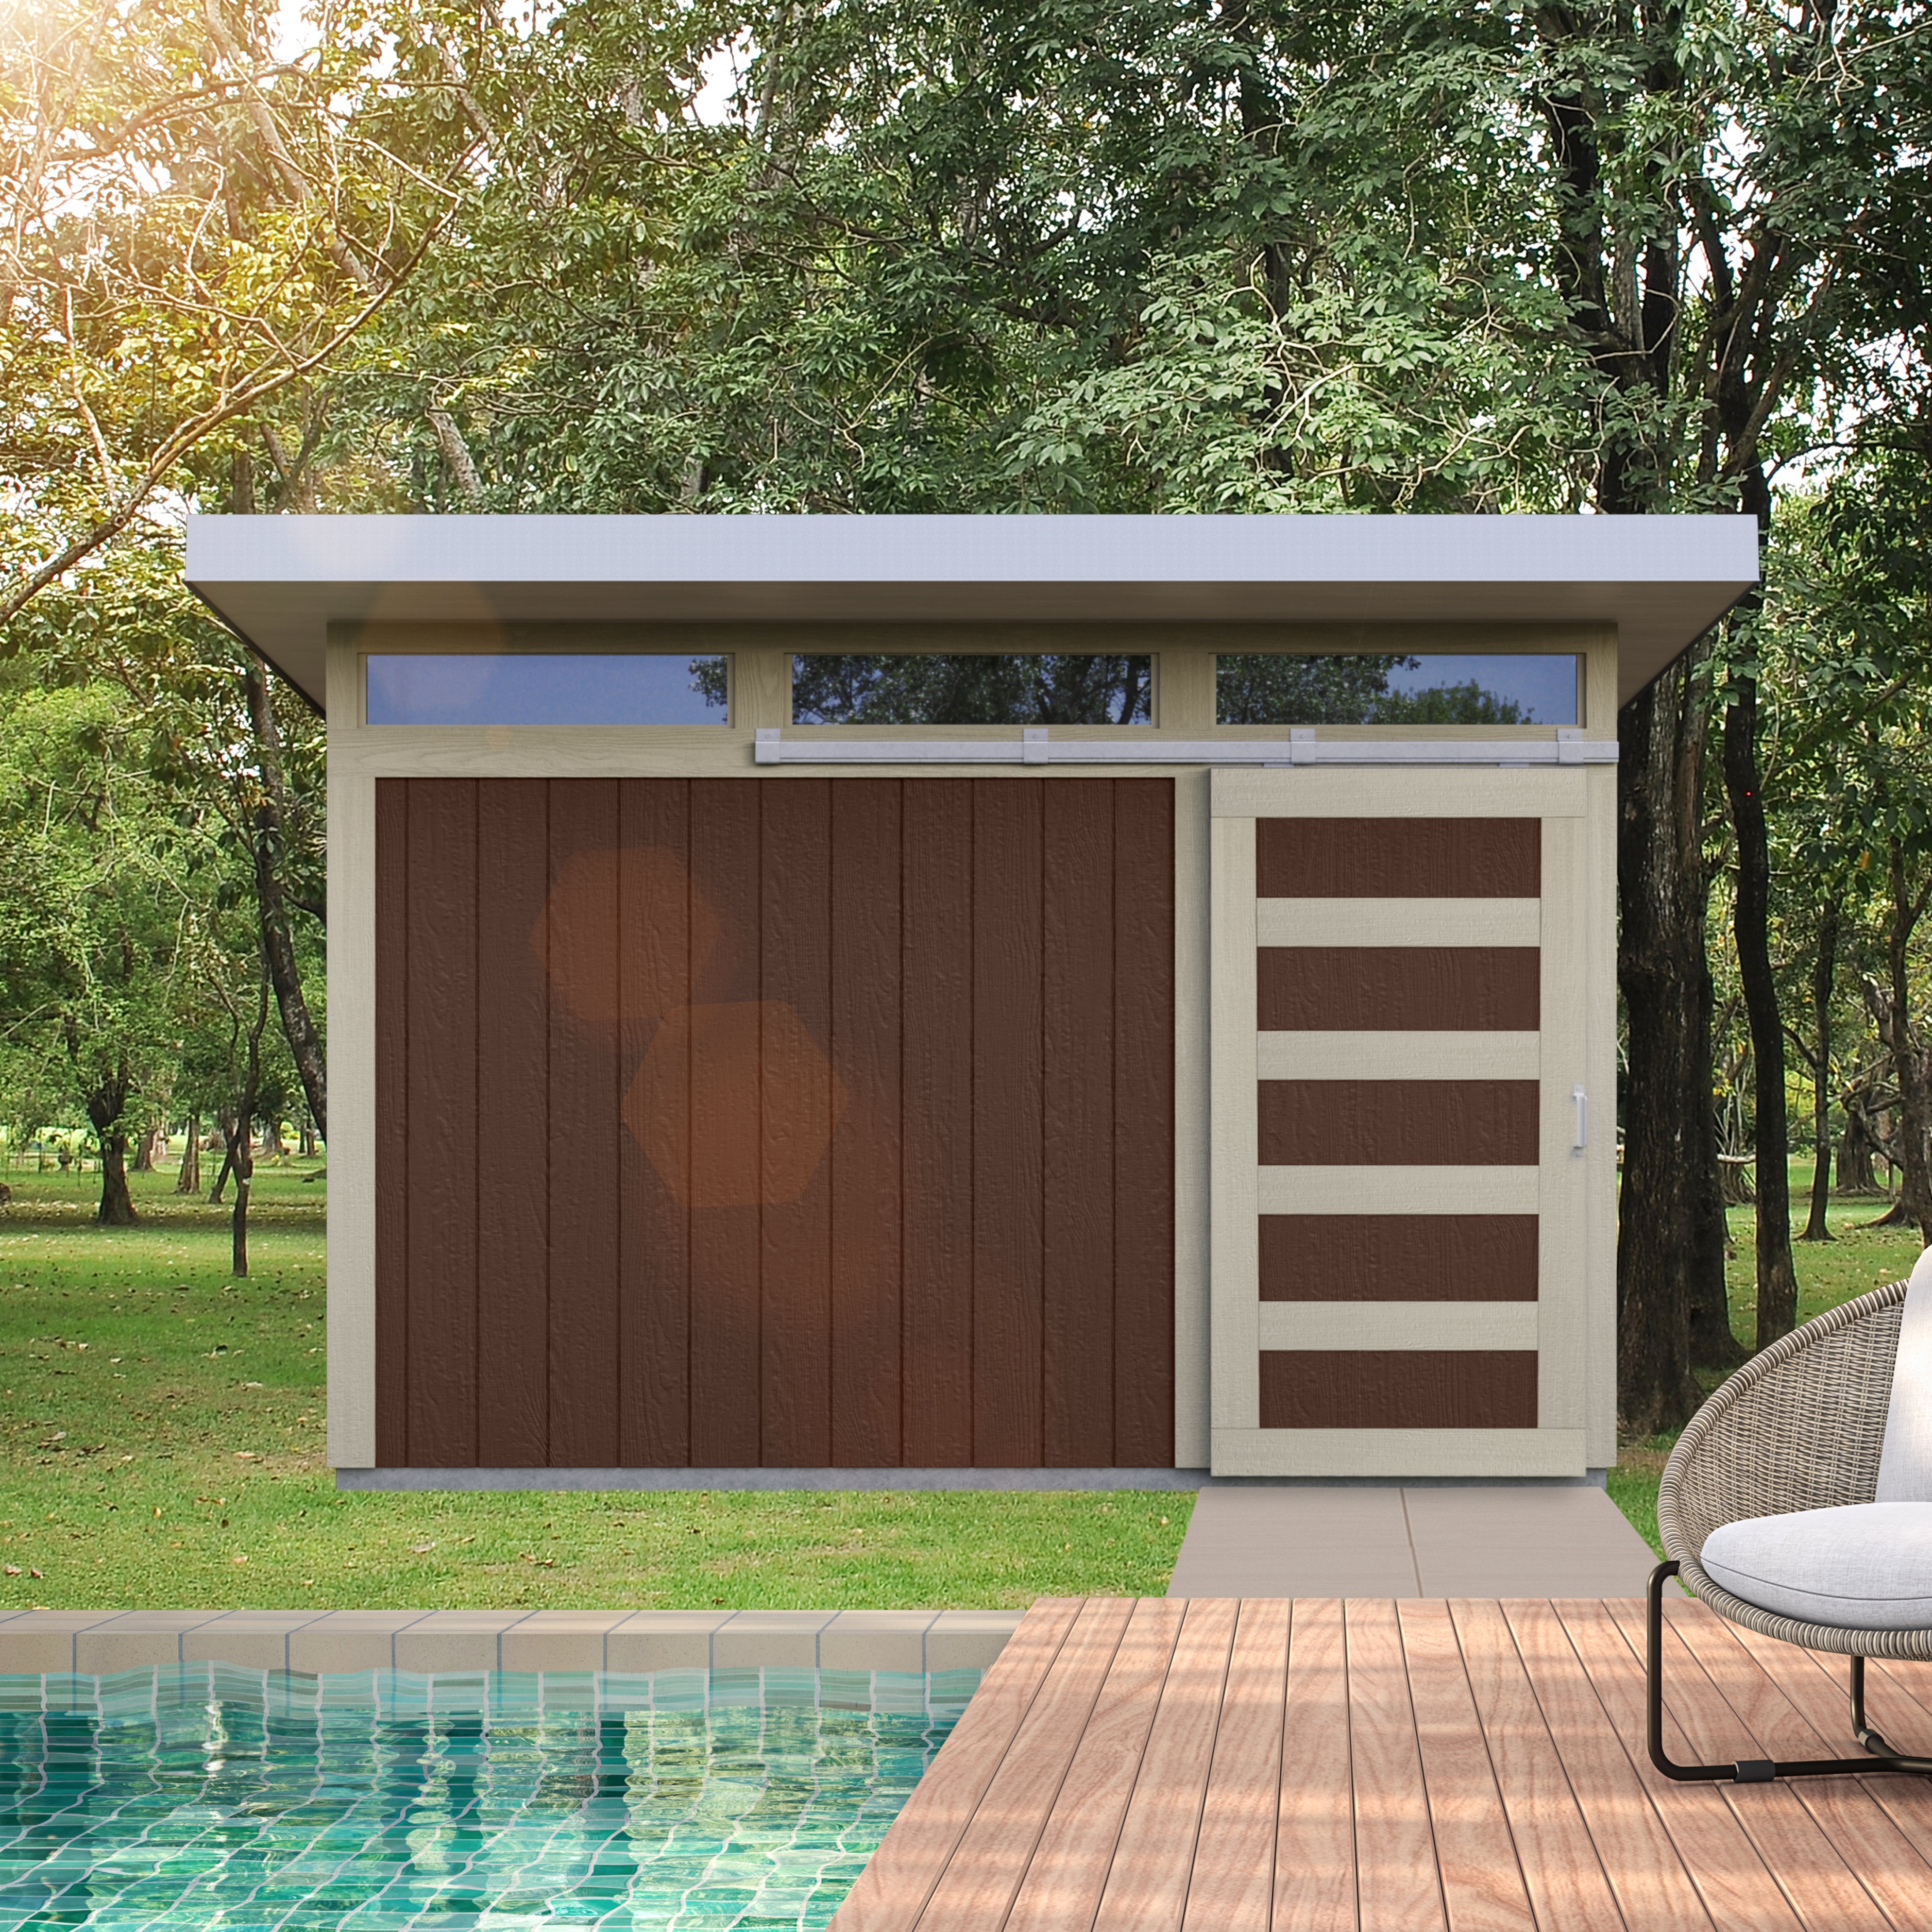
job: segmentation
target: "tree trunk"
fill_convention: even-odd
[[[112,1074],[103,1078],[88,1096],[87,1110],[101,1154],[102,1190],[96,1219],[101,1226],[125,1226],[136,1225],[138,1219],[128,1188],[126,1171],[127,1134],[122,1120],[131,1082],[124,1058]]]
[[[198,1193],[200,1185],[200,1118],[197,1113],[188,1115],[184,1134],[184,1145],[178,1168],[175,1192],[178,1196]]]
[[[254,861],[262,946],[281,1023],[317,1130],[326,1137],[326,1072],[325,1051],[305,999],[277,860],[282,844],[287,818],[287,797],[278,730],[264,664],[251,654],[244,670],[244,686],[262,785],[262,801],[256,813]]]
[[[133,1172],[150,1173],[154,1171],[158,1144],[164,1131],[160,1122],[151,1122],[142,1130],[136,1140]]]
[[[270,988],[265,957],[257,1017],[249,1034],[244,1088],[237,1111],[236,1132],[230,1144],[229,1158],[236,1181],[235,1201],[231,1219],[232,1274],[239,1279],[248,1275],[248,1220],[254,1162],[250,1138],[260,1090],[261,1041],[267,1022]]]
[[[1912,935],[1927,903],[1924,895],[1915,900],[1910,890],[1903,844],[1894,838],[1889,849],[1892,916],[1888,936],[1892,1046],[1899,1100],[1899,1118],[1897,1136],[1900,1180],[1898,1219],[1918,1228],[1923,1243],[1932,1246],[1932,1168],[1928,1168],[1928,1131],[1932,1131],[1932,1080],[1928,1079],[1928,1056],[1919,1046],[1910,1016],[1908,955]]]
[[[1827,1224],[1832,1168],[1829,1114],[1831,1052],[1832,1042],[1832,1002],[1842,910],[1840,902],[1833,899],[1821,911],[1810,982],[1813,1028],[1813,1148],[1814,1166],[1807,1225],[1800,1238],[1806,1242],[1828,1242],[1833,1239]]]
[[[231,1220],[232,1275],[244,1279],[248,1273],[248,1219],[254,1163],[253,1155],[248,1145],[248,1136],[244,1130],[230,1155],[236,1184]]]
[[[1874,1194],[1880,1191],[1874,1166],[1877,1145],[1863,1094],[1853,1089],[1843,1097],[1846,1123],[1838,1145],[1835,1162],[1835,1185],[1840,1193]]]
[[[1704,888],[1697,822],[1702,740],[1694,652],[1672,667],[1620,713],[1618,781],[1619,981],[1627,1004],[1629,1052],[1618,1260],[1619,1412],[1627,1428],[1646,1436],[1687,1420],[1700,1397],[1690,1364],[1693,1300],[1723,1308],[1722,1216],[1718,1198],[1708,1055],[1708,977],[1703,949]]]
[[[1752,1047],[1754,1082],[1754,1144],[1756,1157],[1755,1253],[1756,1294],[1756,1346],[1762,1349],[1791,1330],[1796,1322],[1797,1288],[1791,1244],[1788,1162],[1789,1142],[1784,1036],[1772,961],[1769,936],[1769,848],[1756,746],[1758,688],[1755,677],[1736,676],[1723,726],[1723,770],[1737,842],[1737,875],[1733,929]]]
[[[209,1204],[219,1204],[233,1166],[233,1154],[236,1129],[232,1116],[225,1112],[217,1116],[217,1123],[222,1139],[224,1156],[208,1198]]]

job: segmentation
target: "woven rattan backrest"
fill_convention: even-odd
[[[1874,1495],[1906,1285],[1899,1282],[1845,1304],[1797,1330],[1750,1361],[1719,1388],[1694,1418],[1667,1464],[1659,1496],[1659,1531],[1669,1556],[1696,1558],[1710,1532],[1724,1523],[1756,1516],[1871,1502]]]

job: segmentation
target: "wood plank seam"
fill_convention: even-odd
[[[1648,1800],[1581,1658],[1562,1633],[1560,1651],[1552,1660],[1556,1676],[1540,1662],[1534,1664],[1525,1639],[1524,1606],[1504,1606],[1504,1618],[1524,1673],[1619,1910],[1633,1932],[1654,1925],[1659,1932],[1678,1932],[1692,1921],[1684,1908],[1695,1910],[1708,1928],[1714,1923],[1702,1892],[1685,1870],[1673,1836]],[[1600,1807],[1587,1794],[1580,1774],[1585,1752],[1607,1732],[1614,1753],[1603,1764],[1606,1778],[1628,1798],[1631,1784],[1638,1786],[1638,1808]],[[1634,1826],[1639,1843],[1626,1847],[1627,1852],[1648,1852],[1653,1861],[1652,1892],[1661,1894],[1662,1916],[1638,1917],[1634,1910],[1638,1880],[1646,1875],[1605,1841],[1606,1828],[1622,1823]],[[1552,1705],[1574,1667],[1586,1701],[1570,1723]],[[1527,1606],[1532,1616],[1538,1608],[1553,1618],[1553,1607],[1546,1604]]]
[[[1688,1881],[1711,1919],[1720,1925],[1798,1928],[1804,1924],[1780,1874],[1774,1870],[1722,1791],[1707,1784],[1680,1785],[1666,1780],[1652,1766],[1641,1741],[1644,1726],[1642,1678],[1612,1628],[1610,1640],[1618,1646],[1613,1655],[1606,1647],[1600,1600],[1548,1605],[1563,1641],[1582,1670],[1615,1748],[1624,1758],[1641,1791],[1647,1812],[1664,1835],[1679,1874]],[[1673,1714],[1666,1710],[1666,1745],[1680,1760],[1692,1748]],[[1666,1819],[1662,1802],[1667,1798],[1671,1816]]]
[[[1555,1912],[1557,1886],[1564,1886],[1564,1932],[1582,1932],[1586,1923],[1612,1932],[1628,1924],[1586,1819],[1569,1770],[1559,1753],[1507,1621],[1495,1601],[1451,1600],[1450,1621],[1475,1700],[1485,1746],[1534,1910],[1546,1899]],[[1503,1666],[1504,1678],[1490,1686],[1487,1697],[1478,1692],[1477,1671],[1469,1654],[1474,1624],[1485,1624],[1491,1653]],[[1524,1701],[1532,1723],[1520,1749],[1512,1749],[1513,1767],[1504,1766],[1496,1726],[1506,1724],[1509,1706]],[[1544,1808],[1541,1834],[1518,1832],[1516,1812],[1520,1804],[1527,1816],[1546,1796],[1554,1803]],[[1537,1780],[1553,1775],[1558,1792],[1540,1792]],[[1512,1672],[1517,1696],[1508,1696]],[[1575,1853],[1586,1851],[1588,1864]]]

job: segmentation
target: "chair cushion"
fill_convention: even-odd
[[[1877,1501],[1932,1501],[1932,1249],[1927,1249],[1912,1270],[1902,1317],[1876,1490]]]
[[[1932,1628],[1932,1502],[1882,1502],[1755,1518],[1723,1526],[1706,1538],[1699,1560],[1708,1576],[1732,1594],[1758,1607],[1804,1622],[1842,1628],[1892,1630]]]

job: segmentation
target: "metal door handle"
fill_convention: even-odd
[[[1576,1109],[1575,1133],[1573,1148],[1583,1150],[1587,1145],[1588,1118],[1588,1100],[1586,1089],[1580,1084],[1573,1087],[1572,1095]]]

